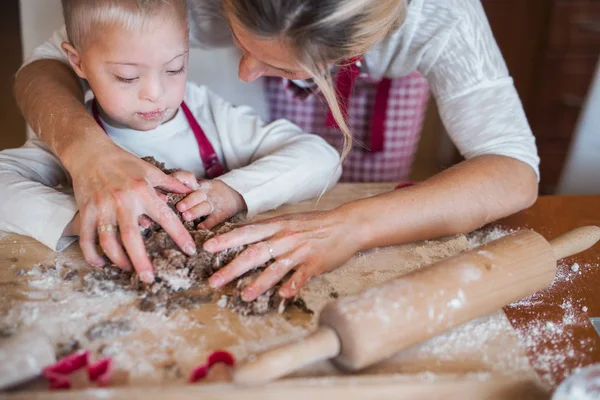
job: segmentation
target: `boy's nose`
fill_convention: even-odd
[[[159,80],[151,80],[143,86],[142,92],[140,94],[142,99],[154,102],[158,101],[161,97],[164,91],[163,83]]]

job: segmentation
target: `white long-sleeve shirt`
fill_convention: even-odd
[[[319,137],[302,132],[297,126],[283,119],[266,124],[247,107],[234,107],[204,87],[188,83],[185,95],[185,101],[213,146],[221,162],[229,172],[217,178],[241,194],[246,203],[248,216],[273,209],[283,204],[304,200],[318,195],[327,187],[333,186],[340,177],[339,153]],[[0,229],[32,237],[54,250],[60,250],[72,242],[72,238],[61,238],[62,232],[78,211],[73,195],[65,191],[71,183],[68,173],[57,158],[40,139],[36,138],[27,142],[23,147],[0,152]],[[115,127],[102,120],[107,135],[120,147],[140,157],[151,156],[166,164],[166,168],[179,168],[192,172],[200,179],[206,175],[194,134],[183,112],[179,110],[174,118],[151,131],[138,131]],[[90,101],[86,106],[90,109]]]
[[[386,40],[365,54],[363,70],[374,78],[395,78],[405,76],[418,70],[426,77],[438,105],[441,117],[449,135],[463,156],[467,159],[486,154],[504,155],[520,160],[531,166],[539,178],[539,160],[534,138],[525,116],[522,105],[490,28],[480,0],[410,0],[406,20],[399,29]],[[218,11],[220,0],[190,0],[190,37],[192,45],[205,48],[227,45],[230,37],[226,23]],[[67,61],[59,45],[67,38],[62,29],[44,44],[37,48],[29,62],[43,58],[51,58]]]

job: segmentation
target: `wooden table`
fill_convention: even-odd
[[[177,386],[154,388],[139,387],[44,393],[22,393],[8,396],[15,399],[71,399],[90,398],[131,399],[138,398],[146,400],[168,398],[194,399],[198,398],[249,399],[273,399],[285,396],[291,400],[308,396],[322,398],[334,396],[352,399],[379,398],[383,399],[438,398],[441,392],[445,398],[528,399],[544,399],[549,397],[548,387],[542,388],[528,376],[521,379],[499,376],[490,379],[482,380],[475,375],[464,374],[460,368],[439,374],[430,383],[418,380],[408,371],[400,375],[380,376],[338,376],[322,378],[310,378],[306,377],[287,379],[258,388],[236,388],[225,384],[215,385]],[[585,197],[543,197],[530,209],[503,220],[496,225],[513,228],[527,227],[536,230],[550,239],[574,227],[591,224],[600,225],[600,196]],[[600,295],[593,290],[600,282],[600,271],[582,283],[554,285],[551,291],[540,293],[541,301],[535,306],[539,316],[524,312],[516,307],[505,307],[506,314],[520,335],[528,334],[526,328],[532,317],[552,321],[555,317],[557,298],[567,293],[588,306],[588,315],[600,315]],[[552,372],[552,378],[558,380],[569,374],[574,365],[584,365],[600,361],[600,341],[589,323],[571,335],[565,335],[565,341],[559,345],[578,349],[575,360]],[[390,184],[340,184],[323,198],[318,208],[327,209],[348,201],[391,190],[394,186]],[[600,258],[600,245],[573,258],[561,268],[569,268],[572,262],[599,264]],[[30,239],[19,238],[12,245],[12,251],[0,250],[0,266],[14,258],[14,250],[24,247],[33,248],[37,245]],[[541,350],[547,343],[529,343],[528,353],[531,364],[535,367]],[[499,342],[497,351],[502,352],[502,346],[519,347],[517,336],[514,332],[507,332],[507,339]],[[306,211],[315,209],[314,202],[306,202],[277,211]],[[582,349],[576,345],[583,338],[592,342],[591,349]]]
[[[567,358],[558,368],[544,372],[550,374],[549,378],[558,383],[569,375],[574,367],[600,362],[600,338],[587,318],[600,316],[600,243],[591,249],[564,260],[559,265],[558,275],[567,274],[574,262],[581,266],[588,265],[596,266],[599,270],[588,272],[583,280],[576,275],[573,281],[556,281],[550,290],[545,290],[537,294],[535,303],[526,310],[518,307],[505,307],[504,310],[514,327],[523,335],[527,335],[526,328],[534,316],[542,320],[553,322],[557,320],[557,313],[564,298],[570,298],[574,304],[587,307],[587,311],[577,308],[575,317],[582,322],[551,343],[540,341],[531,344],[528,349],[528,355],[534,369],[541,364],[540,359],[552,345],[560,349],[574,349],[576,356]],[[592,225],[600,226],[600,195],[591,196],[541,196],[533,207],[498,222],[497,225],[518,228],[529,228],[541,233],[546,239],[551,239],[579,226]]]

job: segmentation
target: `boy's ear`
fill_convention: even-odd
[[[81,79],[87,79],[81,65],[81,58],[79,53],[74,46],[67,42],[62,42],[61,46],[63,50],[66,54],[69,62],[74,70]]]

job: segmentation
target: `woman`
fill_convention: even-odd
[[[295,296],[309,278],[342,265],[359,250],[466,232],[531,205],[536,199],[539,161],[534,141],[517,94],[490,29],[479,0],[412,0],[408,5],[402,0],[222,0],[222,15],[214,2],[192,0],[194,25],[191,35],[194,40],[212,38],[221,43],[224,36],[219,28],[229,26],[234,42],[242,51],[238,76],[246,82],[263,75],[289,78],[305,86],[316,85],[328,102],[333,119],[347,138],[343,156],[349,152],[350,133],[345,118],[345,102],[339,107],[332,83],[333,65],[338,65],[349,74],[366,73],[374,80],[402,77],[418,71],[425,76],[436,99],[446,130],[467,160],[416,186],[347,204],[330,211],[285,216],[238,229],[207,242],[204,249],[213,251],[244,244],[254,244],[234,261],[211,277],[210,284],[216,288],[274,257],[276,261],[243,291],[243,299],[251,301],[294,269],[294,275],[279,289],[283,297]],[[50,146],[71,173],[82,222],[81,242],[92,243],[99,226],[120,225],[123,245],[136,269],[149,267],[139,230],[132,228],[144,213],[160,223],[182,249],[193,244],[189,235],[173,214],[160,214],[155,187],[186,193],[186,187],[111,144],[84,110],[80,86],[71,70],[55,61],[39,59],[57,56],[39,51],[38,60],[24,67],[17,76],[16,96],[27,120]],[[89,251],[84,254],[88,262],[102,263],[98,256]],[[346,94],[349,80],[338,90]]]

